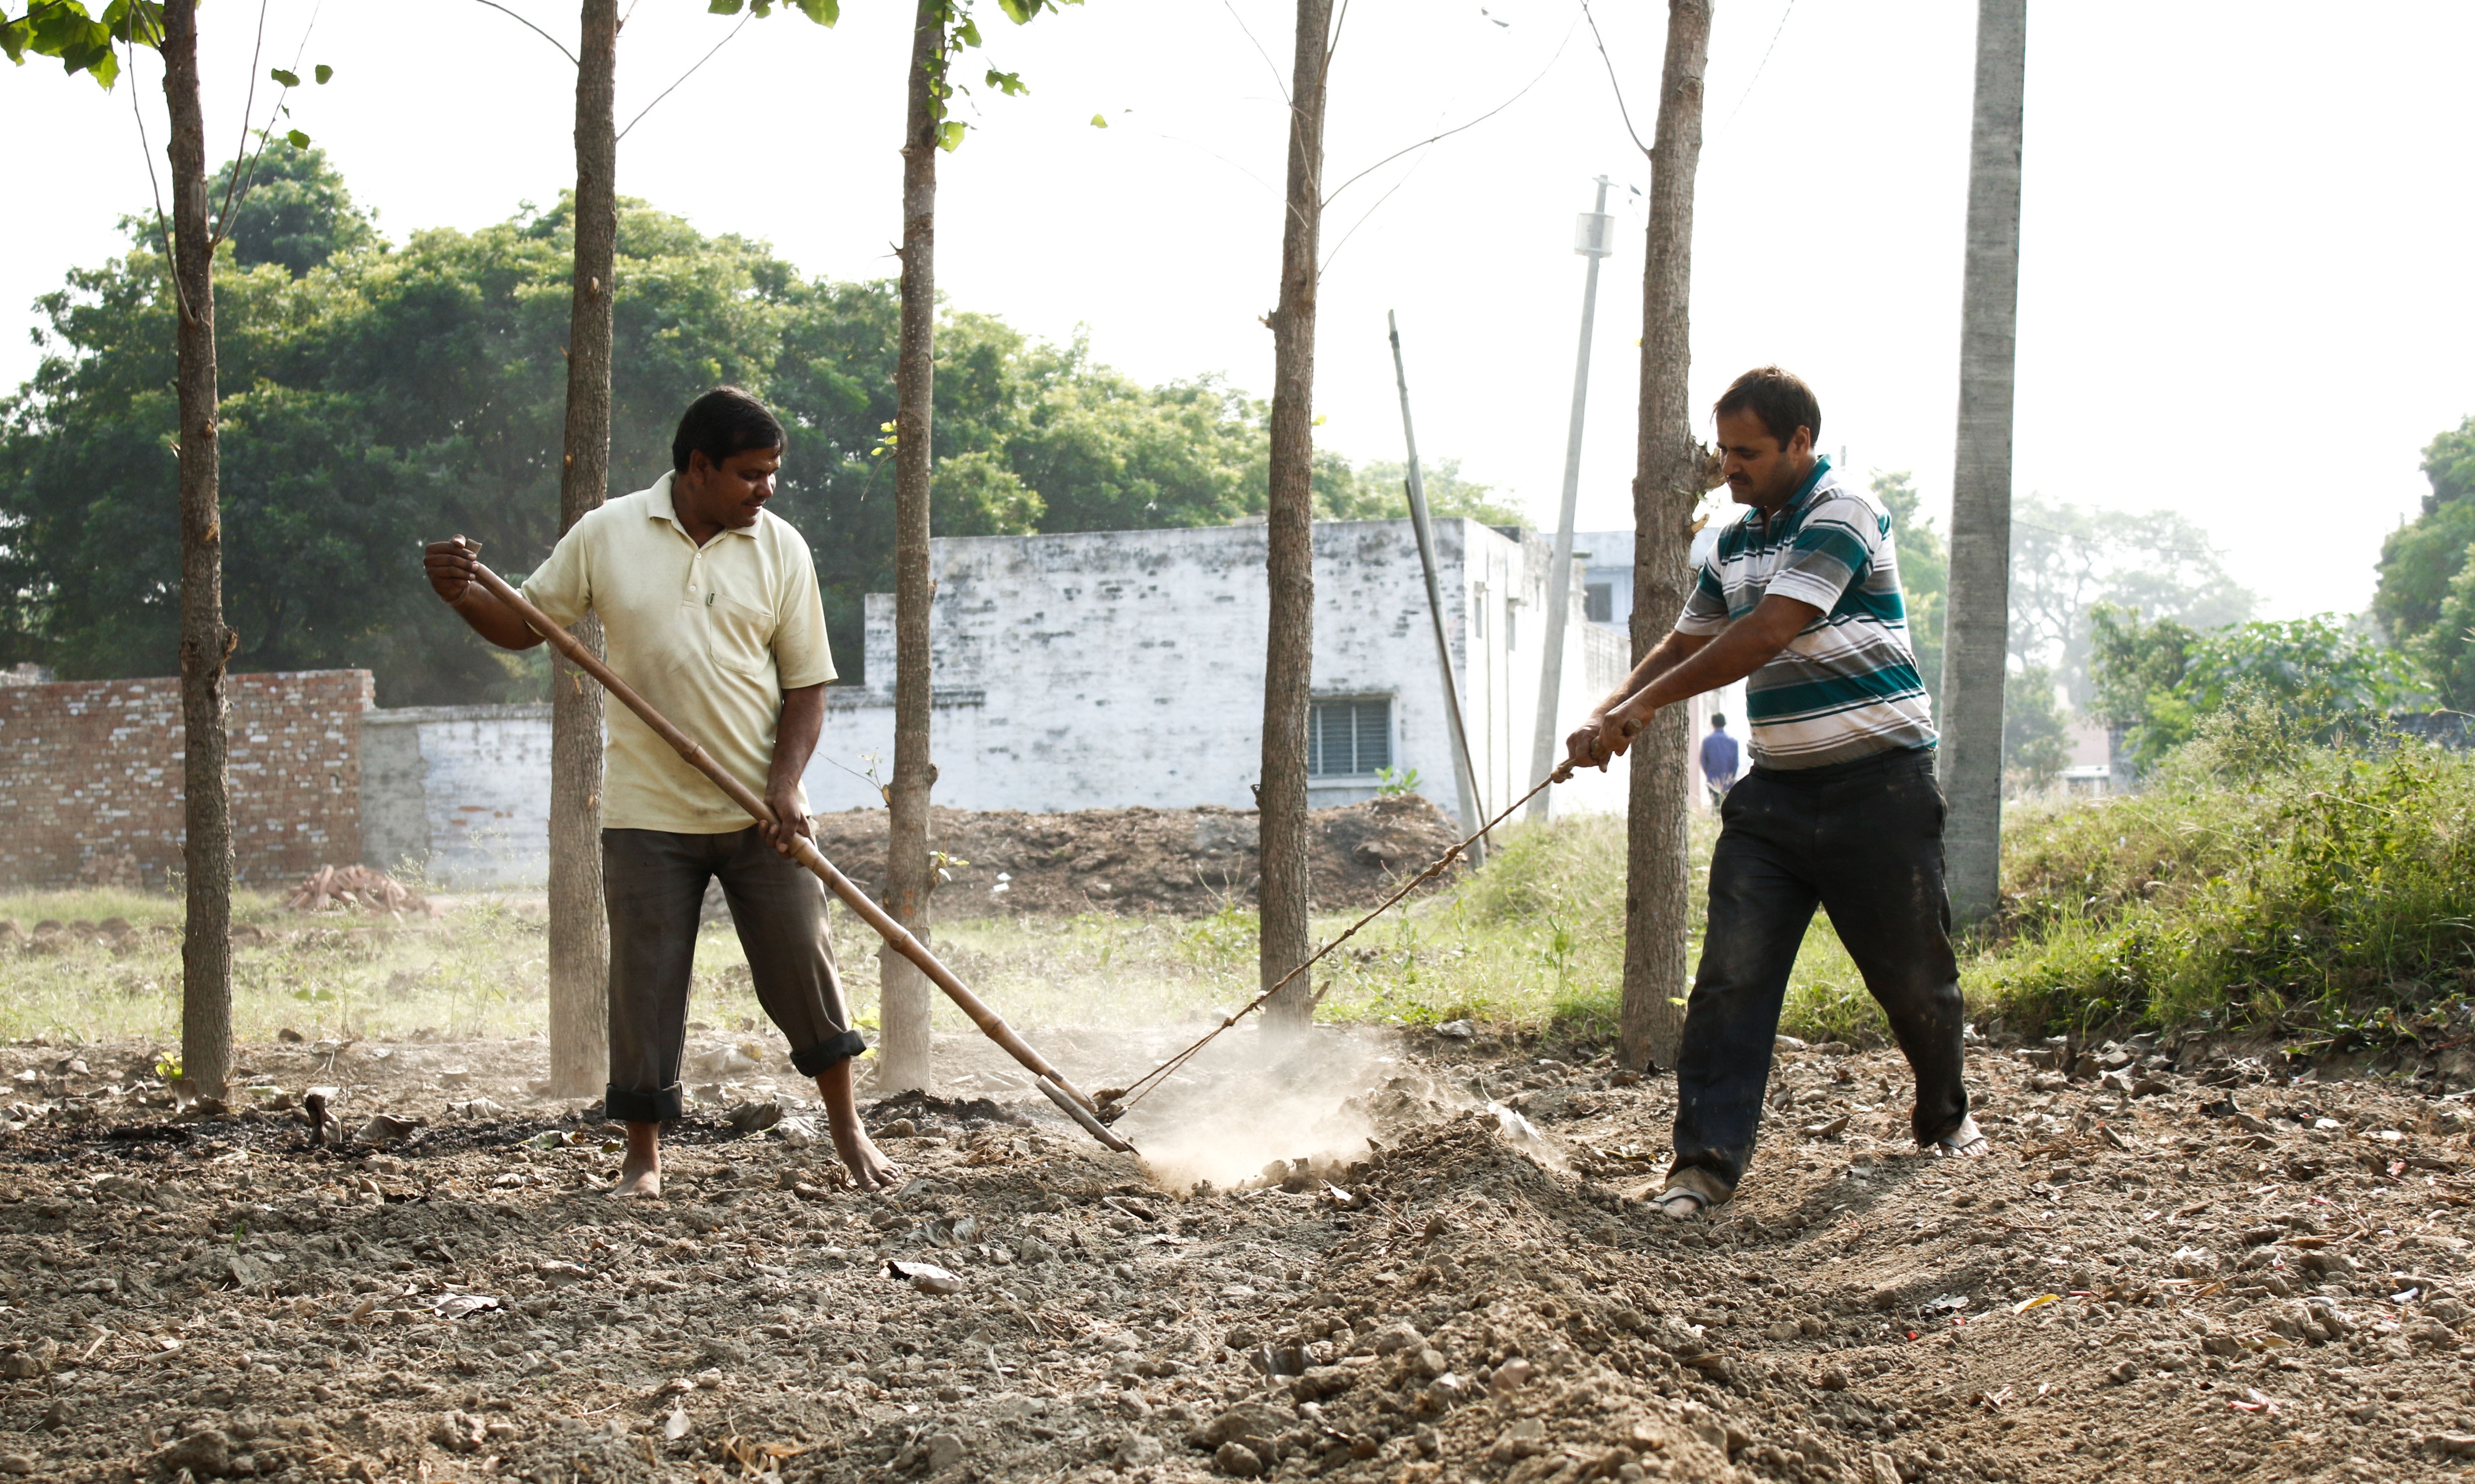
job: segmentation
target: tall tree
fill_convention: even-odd
[[[1695,181],[1702,139],[1704,79],[1711,16],[1710,0],[1671,0],[1658,112],[1651,150],[1636,474],[1632,488],[1636,531],[1632,644],[1636,661],[1655,644],[1683,606],[1689,586],[1693,510],[1711,484],[1705,454],[1694,432],[1688,393],[1690,280]],[[1690,906],[1687,858],[1690,720],[1686,708],[1671,707],[1659,714],[1631,747],[1629,800],[1627,914],[1618,1055],[1628,1066],[1672,1065],[1680,1033]]]
[[[600,866],[599,796],[602,779],[603,700],[601,689],[561,656],[551,658],[551,792],[549,827],[548,974],[551,1079],[554,1097],[590,1096],[606,1074],[608,937]],[[562,534],[606,499],[609,474],[617,214],[615,188],[615,69],[620,20],[616,0],[582,0],[574,134],[576,175],[566,397],[557,526]],[[588,618],[575,631],[597,655],[602,646],[599,620]]]
[[[948,0],[918,0],[907,79],[902,191],[901,302],[895,419],[895,688],[894,754],[888,796],[890,812],[885,908],[923,941],[929,937],[929,899],[935,881],[928,841],[929,805],[935,771],[931,758],[931,617],[930,516],[935,316],[934,254],[936,158],[940,144],[940,87],[945,61]],[[881,983],[877,1085],[880,1093],[932,1085],[931,984],[888,944],[879,953]]]
[[[184,742],[184,1076],[201,1095],[221,1096],[231,1070],[231,899],[233,863],[228,793],[225,682],[228,661],[239,639],[224,620],[213,262],[218,236],[207,169],[195,0],[115,0],[98,20],[77,0],[38,0],[13,19],[0,11],[0,53],[21,64],[26,52],[58,59],[71,75],[85,72],[109,88],[119,73],[114,45],[153,47],[161,56],[170,133],[166,150],[173,197],[168,247],[174,293],[181,597],[179,635]],[[221,207],[226,227],[244,200],[256,160],[236,166],[226,182]],[[269,74],[282,87],[265,127],[256,131],[262,151],[297,78],[280,67]],[[310,140],[296,129],[290,142],[305,148]],[[317,80],[326,83],[332,70],[321,65]]]
[[[1267,990],[1310,953],[1307,771],[1313,619],[1312,534],[1314,454],[1311,431],[1326,91],[1332,49],[1333,0],[1297,0],[1279,300],[1269,321],[1275,348],[1267,512],[1268,624],[1258,807],[1259,830],[1260,982]],[[1267,1023],[1294,1032],[1311,1022],[1314,1001],[1311,984],[1300,980],[1265,1006]]]
[[[167,149],[173,195],[172,254],[178,306],[176,317],[179,488],[182,539],[181,673],[184,726],[185,920],[184,939],[183,1074],[202,1095],[222,1095],[231,1066],[231,900],[233,862],[227,782],[226,662],[238,638],[224,622],[221,575],[222,527],[218,500],[217,382],[210,231],[194,0],[166,0],[162,13],[163,84],[172,130]]]
[[[1960,389],[1942,697],[1940,773],[1948,807],[1948,883],[1954,917],[1964,924],[1989,916],[1998,904],[2003,714],[2008,643],[2012,456],[2026,14],[2026,0],[1980,0],[1963,294]]]
[[[934,265],[936,155],[959,147],[968,125],[949,117],[948,102],[959,90],[948,72],[952,53],[982,41],[967,0],[918,0],[907,77],[902,197],[901,295],[894,426],[895,499],[895,747],[889,786],[889,853],[884,906],[918,937],[928,938],[930,895],[937,881],[928,840],[930,793],[936,775],[931,750],[932,670],[929,634],[934,587],[931,567],[936,305]],[[880,952],[880,1034],[877,1085],[881,1092],[932,1085],[931,984],[888,943]],[[997,0],[1003,12],[1018,26],[1060,2],[1056,0]],[[1018,77],[989,68],[985,85],[1011,95],[1025,91]]]

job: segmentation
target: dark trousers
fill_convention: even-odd
[[[787,1037],[796,1070],[815,1077],[867,1049],[845,1007],[830,944],[823,887],[815,876],[775,851],[754,826],[735,833],[701,835],[619,828],[602,831],[602,859],[611,949],[608,993],[610,1064],[605,1114],[625,1123],[666,1121],[680,1116],[684,1099],[679,1080],[699,912],[709,881],[719,877],[750,968],[754,989],[765,1011]]]
[[[1929,749],[1904,750],[1802,771],[1755,768],[1727,793],[1710,872],[1706,937],[1687,1009],[1678,1065],[1679,1100],[1671,1178],[1719,1202],[1733,1193],[1752,1156],[1786,985],[1815,906],[1821,904],[1887,1019],[1917,1078],[1913,1129],[1921,1144],[1951,1131],[1968,1111],[1962,1058],[1963,1013],[1944,884],[1943,804]]]

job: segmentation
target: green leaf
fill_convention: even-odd
[[[984,42],[974,20],[966,16],[954,33],[954,42],[958,48],[980,47]]]
[[[311,142],[310,136],[302,131],[295,129],[287,132],[285,137],[296,148],[306,149],[309,147]]]
[[[941,150],[951,153],[959,149],[969,126],[965,122],[957,120],[948,120],[938,127],[938,142]]]
[[[987,72],[984,79],[986,85],[996,89],[1008,96],[1019,96],[1027,92],[1027,88],[1017,73],[1002,72],[991,67]]]
[[[708,13],[731,15],[739,13],[743,7],[743,0],[709,0]]]
[[[1090,123],[1091,127],[1104,130],[1110,127],[1104,116],[1100,113],[1095,112],[1090,118]]]
[[[300,79],[297,74],[282,68],[271,68],[269,74],[272,80],[288,88],[300,85]]]
[[[333,75],[334,69],[329,64],[317,64],[314,68],[314,80],[318,85],[323,85],[329,83]]]

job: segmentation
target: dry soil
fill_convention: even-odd
[[[977,1042],[942,1043],[950,1099],[875,1102],[870,1120],[911,1179],[890,1197],[836,1190],[795,1076],[762,1048],[698,1039],[699,1106],[674,1133],[669,1199],[619,1205],[594,1193],[617,1163],[606,1128],[528,1090],[543,1058],[534,1043],[250,1046],[235,1114],[179,1116],[139,1046],[0,1047],[15,1102],[0,1142],[0,1471],[51,1479],[698,1480],[1170,1481],[1216,1476],[1548,1484],[1651,1478],[1815,1481],[2387,1479],[2462,1475],[2475,1456],[2467,1386],[2468,1120],[2459,1102],[2187,1050],[2119,1047],[2061,1069],[2051,1048],[1973,1047],[1969,1065],[1997,1151],[1984,1160],[1926,1161],[1904,1143],[1906,1078],[1894,1054],[1786,1049],[1754,1176],[1717,1219],[1669,1225],[1633,1202],[1655,1175],[1674,1089],[1507,1043],[1323,1031],[1287,1051],[1238,1032],[1121,1124],[1150,1161],[1101,1153]],[[1090,1031],[1038,1038],[1086,1086],[1120,1081],[1180,1036]],[[323,1085],[355,1131],[384,1113],[421,1123],[388,1148],[313,1149],[282,1105]],[[950,1272],[935,1292],[887,1276],[889,1259]]]

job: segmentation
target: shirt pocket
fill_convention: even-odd
[[[718,667],[729,672],[754,677],[764,677],[772,664],[771,645],[777,626],[774,613],[716,592],[706,605],[706,621],[710,657]]]

